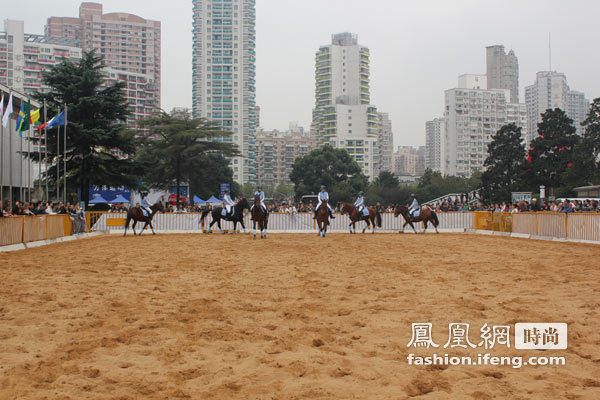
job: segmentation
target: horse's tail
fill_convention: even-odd
[[[432,209],[431,214],[432,212],[432,217],[434,222],[434,226],[437,227],[439,224],[439,220],[436,213]]]
[[[382,226],[382,220],[381,215],[377,208],[375,208],[377,225],[380,229]]]
[[[205,218],[211,211],[209,210],[204,210],[203,209],[202,214],[200,221],[200,224],[203,223],[203,222]]]

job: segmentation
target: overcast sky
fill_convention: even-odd
[[[571,89],[583,91],[590,100],[600,96],[599,64],[600,58],[597,29],[600,1],[594,0],[435,0],[257,0],[257,103],[261,108],[261,126],[266,129],[286,129],[291,120],[309,128],[314,101],[314,56],[319,46],[329,44],[333,33],[349,31],[358,35],[359,43],[371,49],[371,101],[380,111],[389,113],[393,123],[394,145],[423,145],[425,141],[425,121],[443,114],[444,90],[456,86],[458,74],[467,73],[485,73],[485,46],[503,44],[507,50],[514,49],[519,60],[521,101],[524,102],[524,87],[533,83],[537,71],[549,70],[548,33],[552,38],[552,69],[566,74]],[[168,111],[175,106],[191,107],[192,0],[103,0],[104,12],[127,12],[162,21],[162,107]],[[11,0],[0,0],[0,18],[24,20],[26,33],[42,33],[47,16],[78,16],[79,0],[28,0],[26,8]]]

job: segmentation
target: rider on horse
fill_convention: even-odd
[[[318,214],[319,207],[320,207],[323,201],[327,201],[329,200],[329,196],[326,190],[326,189],[325,185],[321,185],[320,190],[321,188],[321,190],[318,196],[318,201],[319,201],[315,209],[315,214],[313,219],[316,219]],[[327,204],[328,209],[330,217],[330,218],[334,219],[335,218],[332,213],[332,210],[328,202]]]
[[[152,206],[149,199],[147,191],[142,191],[141,194],[142,198],[141,203],[141,207],[143,211],[145,216],[149,216],[152,215],[152,211],[150,207]]]
[[[260,202],[261,207],[266,216],[267,212],[267,209],[264,203],[265,196],[263,191],[262,190],[262,185],[258,185],[257,187],[257,191],[255,191],[254,195],[257,196],[259,196]],[[254,206],[253,204],[250,210],[251,212]]]
[[[363,216],[363,209],[365,208],[365,204],[364,197],[363,198],[364,193],[365,192],[361,191],[358,193],[358,197],[355,202],[354,205],[356,208],[357,209],[359,218]]]
[[[229,216],[231,215],[231,211],[233,206],[235,205],[234,201],[230,198],[229,190],[225,190],[224,192],[223,201],[224,209],[222,214],[224,217]]]
[[[419,215],[417,214],[416,216],[415,213],[420,210],[420,207],[418,201],[417,201],[414,193],[413,193],[409,196],[412,198],[412,202],[408,209],[410,217],[414,220],[415,217]]]

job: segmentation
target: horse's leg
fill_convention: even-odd
[[[435,225],[435,221],[432,221],[432,223],[435,229],[437,235],[438,233],[439,235],[439,232],[436,223]]]
[[[427,220],[425,220],[423,221],[424,227],[424,228],[422,232],[423,234],[426,233],[427,227]]]
[[[364,221],[366,222],[366,223],[362,231],[363,235],[364,234],[366,230],[370,225],[368,219]]]
[[[212,233],[212,229],[213,225],[217,222],[217,218],[213,218],[210,224],[209,223],[208,233]]]
[[[253,223],[253,236],[255,240],[256,238],[256,224],[257,224],[256,220],[253,219],[252,221]]]
[[[133,224],[132,229],[134,233],[134,237],[136,234],[135,228],[137,224],[137,220],[134,219],[134,220]]]
[[[127,218],[126,221],[125,229],[123,237],[124,236],[126,236],[127,229],[130,222],[130,218]]]
[[[225,232],[221,226],[220,221],[220,217],[217,221],[218,228],[221,230],[222,234],[225,234]]]
[[[267,237],[267,223],[266,216],[264,216],[263,222],[264,236],[265,240]]]
[[[150,220],[146,223],[148,223],[151,229],[153,235],[155,235],[155,231],[153,230],[153,226]]]
[[[244,234],[245,232],[246,234],[246,230],[245,225],[243,219],[243,218],[239,221],[242,226]]]
[[[237,225],[237,220],[233,220],[233,232],[232,230],[231,234],[235,234],[236,233]]]

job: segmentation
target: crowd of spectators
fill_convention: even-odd
[[[0,213],[0,216],[5,217],[24,215],[41,215],[64,214],[68,214],[73,215],[78,214],[81,210],[79,203],[73,204],[69,203],[57,202],[55,203],[51,201],[47,202],[41,202],[41,201],[33,203],[16,201],[12,206],[10,199],[5,199],[2,204],[2,209]]]
[[[469,202],[462,202],[458,200],[440,202],[432,208],[437,212],[489,211],[494,212],[536,212],[541,211],[570,213],[575,212],[600,212],[600,203],[596,200],[568,199],[546,202],[542,200],[533,199],[531,203],[524,201],[514,204],[509,202],[484,204],[478,201]],[[58,202],[40,202],[32,203],[16,201],[12,206],[10,200],[6,199],[2,204],[0,216],[33,215],[65,214],[76,215],[82,211],[78,203],[74,204]],[[288,202],[276,203],[267,203],[268,212],[272,212],[294,214],[298,213],[313,212],[315,205],[302,203],[293,204]],[[178,207],[173,204],[169,203],[164,212],[200,212],[213,209],[210,204],[194,205],[182,203]],[[128,204],[111,205],[109,211],[114,212],[127,212]],[[383,206],[379,201],[376,206],[379,212],[394,212],[394,205]],[[339,211],[339,205],[335,205],[333,211]]]
[[[480,211],[503,212],[561,212],[565,213],[582,212],[600,212],[600,203],[596,200],[568,199],[545,202],[543,199],[539,201],[534,198],[531,203],[527,201],[522,201],[518,203],[492,203],[485,205],[479,202],[470,203],[458,202],[445,202],[438,204],[434,207],[435,211]]]
[[[531,203],[524,201],[514,204],[509,202],[484,204],[479,201],[464,202],[457,199],[453,201],[451,200],[443,201],[432,207],[437,212],[455,212],[478,211],[505,212],[536,212],[540,211],[563,212],[600,212],[600,205],[598,201],[594,200],[584,200],[578,199],[546,202],[542,200],[538,202],[537,199],[533,199]],[[286,213],[291,214],[313,212],[315,205],[302,203],[293,204],[286,202],[279,202],[267,203],[267,208],[269,212]],[[193,205],[182,203],[178,208],[173,204],[169,203],[164,212],[199,212],[212,209],[211,204]],[[379,212],[393,212],[396,205],[391,205],[384,206],[378,201],[376,207]],[[110,209],[115,212],[128,211],[125,205],[120,206],[114,206]],[[339,211],[339,204],[337,205],[332,205],[335,212]]]

